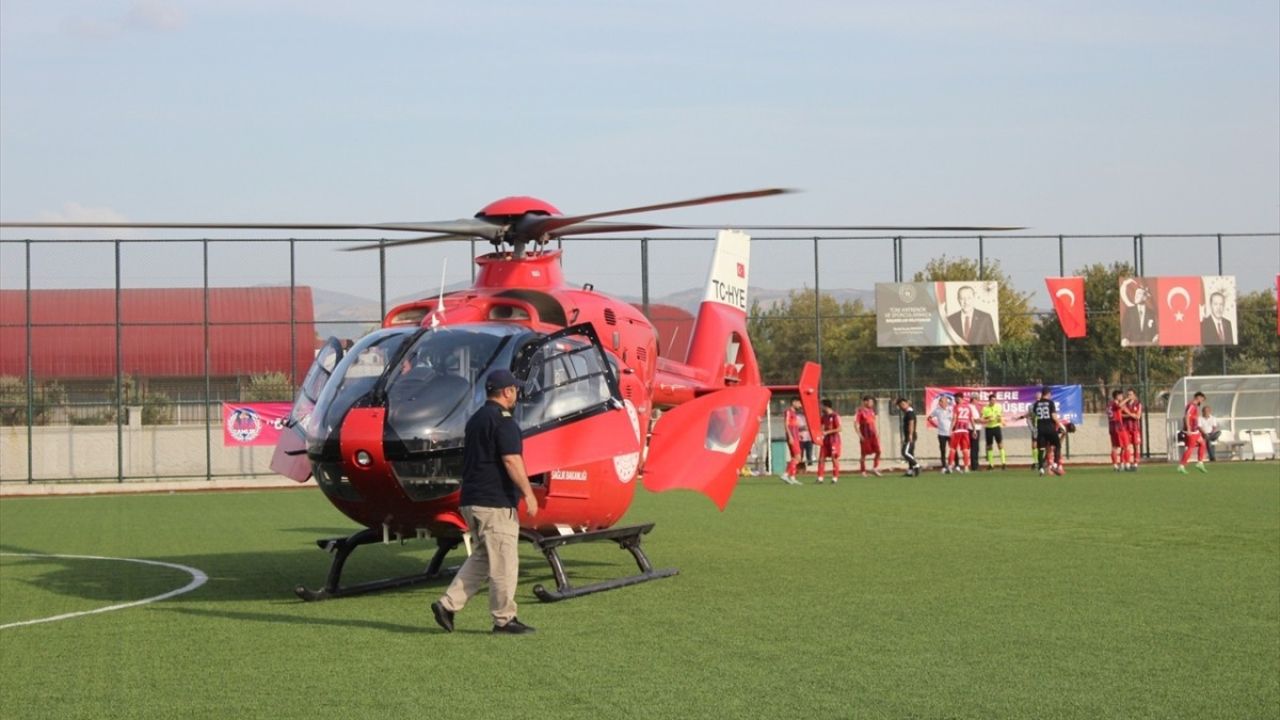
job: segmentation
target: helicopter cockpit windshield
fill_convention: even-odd
[[[381,406],[387,409],[382,441],[385,455],[405,491],[416,500],[429,499],[456,490],[461,476],[462,446],[467,421],[485,401],[484,379],[493,368],[510,369],[522,383],[514,415],[525,437],[548,431],[572,421],[622,406],[616,373],[590,325],[580,325],[545,335],[515,324],[478,323],[435,328],[394,328],[372,332],[343,354],[316,400],[306,428],[309,456],[317,466],[316,477],[330,477],[321,471],[338,460],[338,432],[351,408]]]
[[[482,379],[491,368],[510,366],[510,353],[502,353],[515,332],[523,329],[510,326],[488,324],[443,328],[422,333],[388,372],[385,384],[388,440],[398,440],[406,453],[461,447],[466,422],[485,400]],[[388,447],[389,457],[395,453]]]

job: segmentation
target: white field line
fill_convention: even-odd
[[[79,555],[19,553],[0,552],[4,556],[59,558],[68,559],[117,561],[164,567],[184,571],[192,576],[192,580],[181,588],[140,600],[84,611],[68,613],[44,618],[16,622],[0,625],[0,630],[16,627],[63,620],[81,616],[107,612],[148,604],[180,595],[195,590],[207,582],[208,578],[203,571],[183,565],[142,559]]]

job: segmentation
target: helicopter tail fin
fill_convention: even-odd
[[[741,231],[723,230],[718,233],[715,251],[705,293],[694,325],[686,364],[706,374],[709,385],[713,387],[741,384],[759,385],[760,375],[746,329],[750,253],[750,237]]]

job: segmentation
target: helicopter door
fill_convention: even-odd
[[[280,434],[270,465],[272,470],[300,483],[306,481],[311,476],[311,466],[306,454],[306,438],[309,430],[318,419],[312,416],[316,401],[344,354],[343,346],[336,338],[330,337],[318,352],[300,387],[286,423],[285,431]]]
[[[526,345],[517,355],[514,373],[521,381],[520,398],[515,410],[515,417],[523,432],[525,469],[531,476],[554,469],[577,466],[635,452],[640,448],[638,426],[622,400],[616,375],[592,326],[582,324],[569,327]]]

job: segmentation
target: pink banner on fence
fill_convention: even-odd
[[[287,402],[255,402],[251,403],[222,403],[223,446],[230,447],[253,445],[275,446],[293,405]]]

